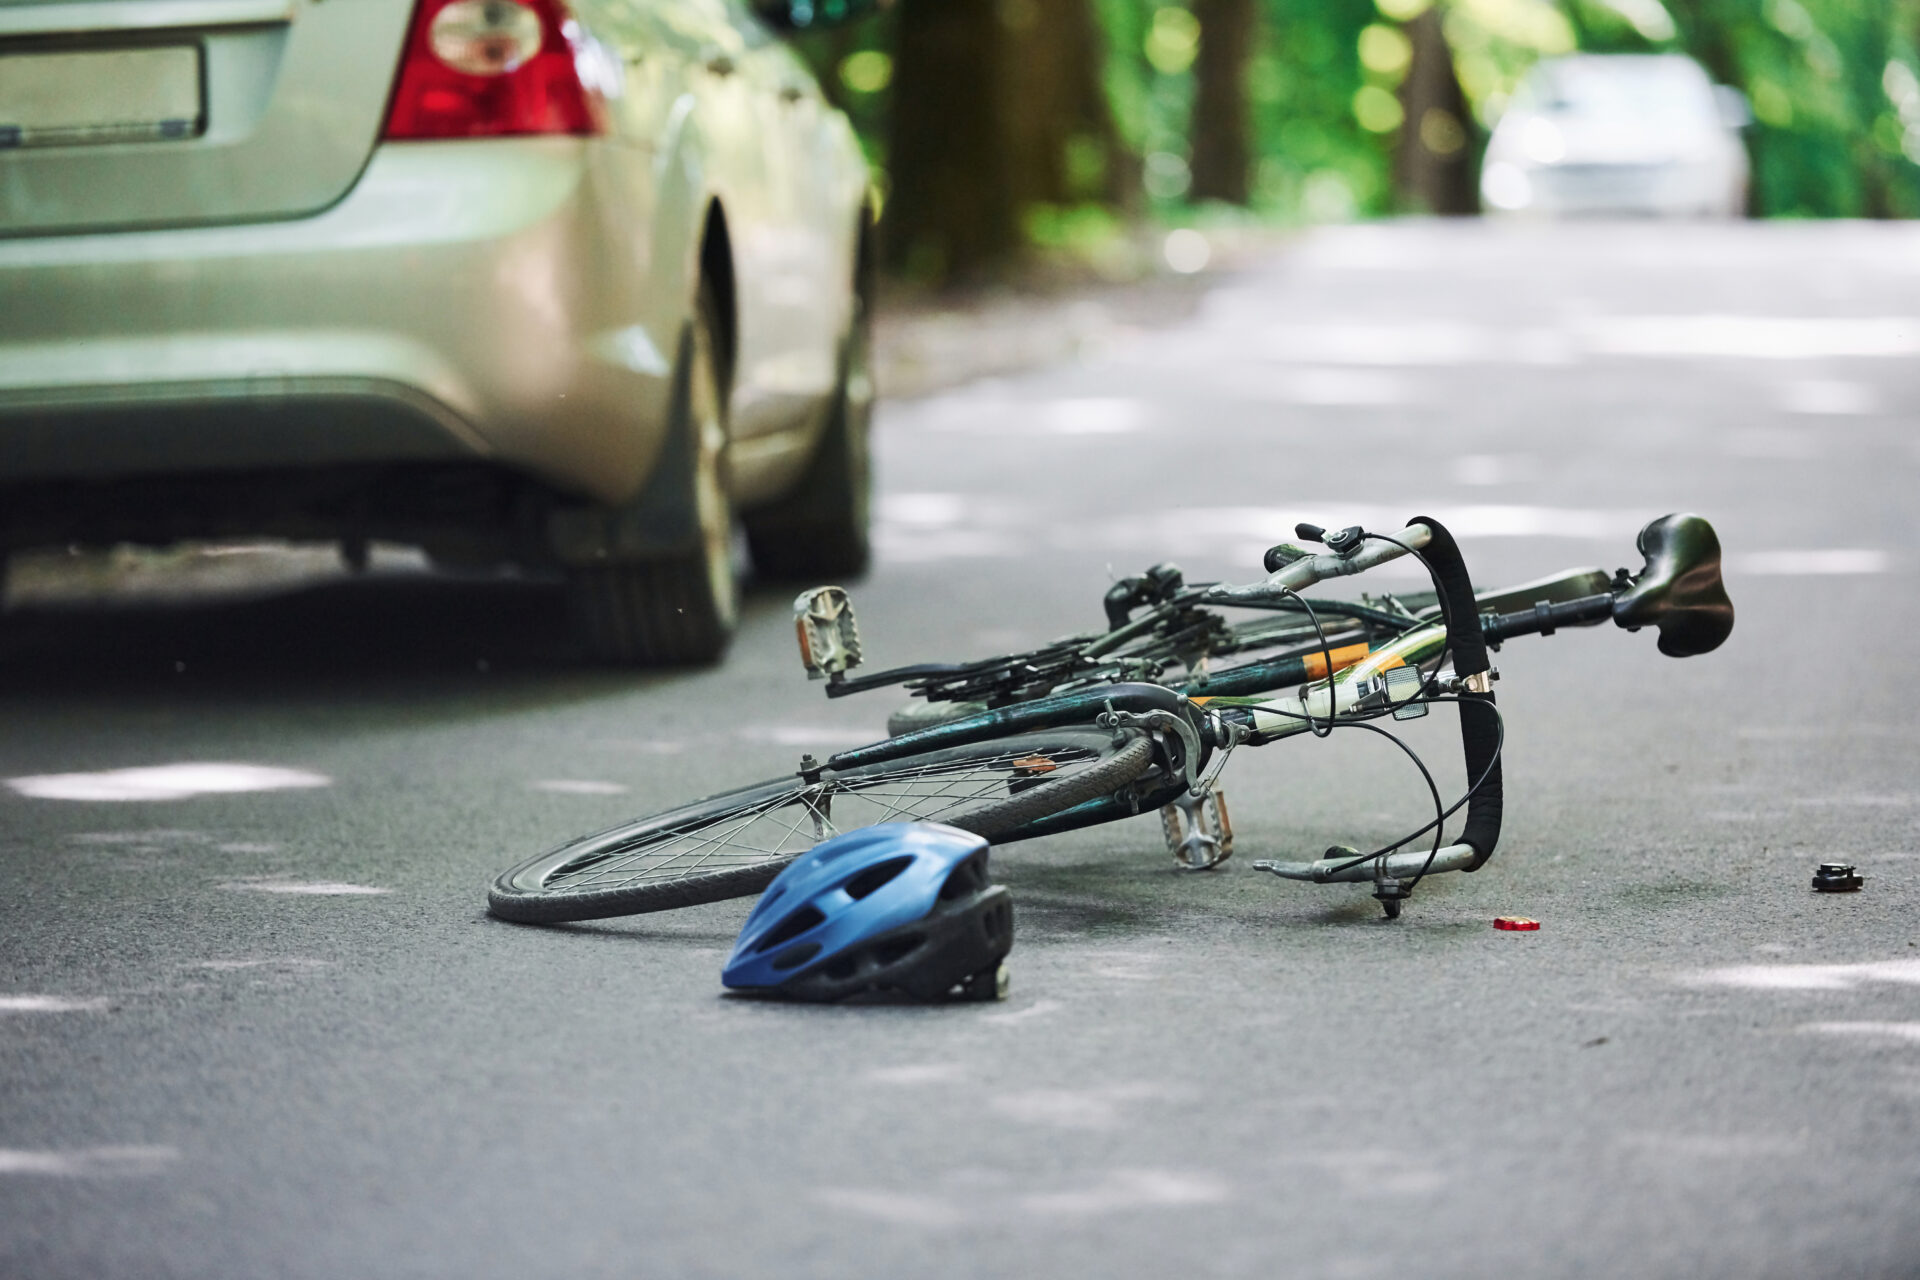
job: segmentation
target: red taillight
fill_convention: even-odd
[[[604,76],[605,51],[579,28],[561,0],[419,0],[403,56],[384,136],[391,140],[541,134],[590,134],[600,132],[601,100],[590,84]]]

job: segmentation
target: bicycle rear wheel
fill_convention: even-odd
[[[1069,727],[1009,735],[825,775],[813,785],[796,776],[729,791],[581,839],[530,859],[497,877],[488,894],[490,911],[498,917],[522,923],[555,923],[665,910],[757,893],[797,856],[831,835],[885,821],[935,820],[993,838],[1017,833],[1018,827],[1119,789],[1148,770],[1152,743],[1141,733]]]

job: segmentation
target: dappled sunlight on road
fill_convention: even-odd
[[[1692,985],[1741,988],[1754,990],[1843,991],[1875,983],[1920,985],[1920,959],[1895,960],[1852,964],[1814,964],[1748,965],[1710,970],[1689,976],[1686,980]]]
[[[331,777],[305,770],[237,763],[181,763],[90,772],[25,776],[6,779],[6,785],[18,795],[39,799],[102,802],[182,800],[198,796],[323,787],[331,785]]]

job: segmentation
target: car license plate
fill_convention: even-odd
[[[197,136],[204,128],[200,51],[197,45],[164,45],[130,49],[0,54],[0,149],[182,139]]]

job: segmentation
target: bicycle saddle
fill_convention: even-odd
[[[1646,564],[1630,585],[1613,596],[1614,623],[1631,631],[1648,625],[1659,628],[1658,649],[1669,656],[1682,657],[1707,653],[1721,645],[1733,629],[1734,611],[1721,577],[1721,548],[1710,522],[1690,512],[1665,515],[1647,524],[1638,535],[1637,544]]]

